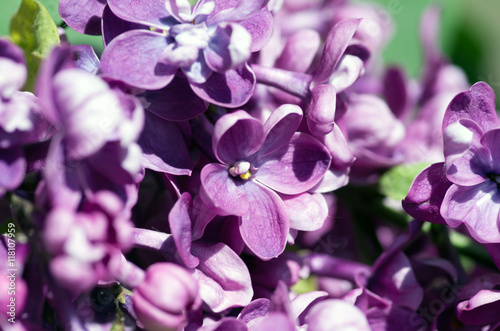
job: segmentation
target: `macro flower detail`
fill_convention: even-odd
[[[284,249],[290,225],[285,205],[276,192],[292,195],[303,193],[315,186],[321,179],[329,167],[332,158],[325,147],[314,138],[304,133],[295,133],[302,118],[302,112],[298,106],[284,105],[274,111],[264,125],[241,110],[225,115],[218,120],[214,128],[213,143],[213,151],[220,163],[212,163],[205,166],[201,173],[201,199],[219,215],[235,215],[240,217],[240,230],[243,240],[256,255],[263,259],[268,259],[278,256]]]

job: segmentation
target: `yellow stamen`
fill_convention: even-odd
[[[240,177],[241,178],[244,180],[248,180],[251,176],[251,174],[249,170],[244,174],[241,174]]]

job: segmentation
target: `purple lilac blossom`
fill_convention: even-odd
[[[147,89],[160,89],[170,84],[179,68],[191,87],[201,99],[224,106],[237,107],[247,102],[253,91],[255,83],[254,75],[246,64],[251,52],[258,51],[267,40],[271,30],[272,17],[266,8],[266,1],[233,3],[218,1],[199,1],[193,9],[187,1],[156,1],[151,5],[110,0],[108,4],[113,13],[124,20],[147,25],[154,30],[132,30],[119,35],[108,44],[102,57],[101,69],[105,74],[134,86]]]
[[[483,244],[498,243],[500,231],[498,227],[499,210],[498,197],[498,184],[496,180],[499,171],[495,165],[498,164],[497,155],[497,133],[500,122],[495,111],[494,93],[486,83],[480,82],[472,86],[470,90],[459,94],[453,99],[446,111],[443,122],[444,150],[445,161],[444,165],[434,164],[435,172],[426,170],[414,180],[407,197],[403,202],[403,206],[408,213],[415,217],[421,217],[427,213],[431,213],[436,216],[428,220],[442,220],[436,213],[438,207],[439,214],[447,225],[454,227],[464,226],[472,237]],[[444,178],[438,184],[430,179],[430,175]],[[427,204],[429,200],[433,200],[432,205]]]
[[[201,173],[201,199],[219,215],[232,215],[239,216],[240,230],[243,239],[249,248],[263,260],[278,256],[284,249],[290,227],[290,221],[283,201],[276,192],[292,195],[301,194],[315,186],[321,179],[330,165],[331,157],[325,147],[314,138],[304,133],[294,133],[302,118],[302,112],[298,106],[284,105],[274,111],[269,119],[263,124],[242,111],[225,115],[218,120],[215,126],[213,136],[213,151],[220,163],[212,163],[205,166]]]

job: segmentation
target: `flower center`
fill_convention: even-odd
[[[234,177],[238,176],[244,180],[247,180],[251,178],[251,170],[250,172],[251,164],[247,161],[237,161],[237,162],[233,164],[233,166],[229,168],[229,174]]]

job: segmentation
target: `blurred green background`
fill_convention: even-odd
[[[500,99],[500,21],[498,17],[500,10],[500,1],[495,0],[370,0],[381,5],[381,10],[391,14],[395,27],[395,35],[385,51],[384,56],[388,64],[398,64],[404,66],[412,76],[416,77],[420,71],[422,63],[422,52],[418,36],[419,21],[421,14],[425,7],[432,3],[440,4],[443,9],[443,15],[441,35],[441,42],[444,53],[456,64],[465,70],[471,84],[480,80],[485,81],[493,87]],[[0,35],[8,35],[10,17],[17,9],[22,0],[0,0]],[[91,44],[98,52],[102,45],[101,37],[89,37],[75,32],[67,27],[68,37],[72,44]],[[57,24],[63,23],[58,14],[58,0],[39,0],[48,10]],[[499,104],[497,99],[497,109]]]

